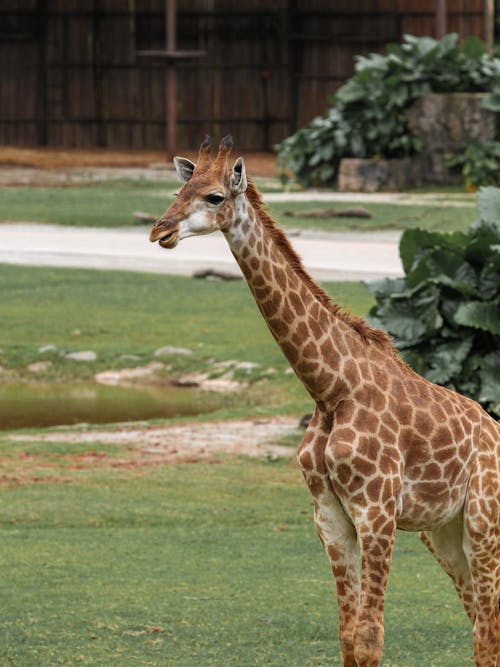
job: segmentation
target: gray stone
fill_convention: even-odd
[[[414,158],[392,159],[373,159],[345,158],[340,161],[338,180],[338,190],[346,192],[367,192],[390,191],[400,191],[416,185],[420,180],[420,167],[419,160]]]
[[[78,351],[80,352],[66,353],[63,358],[77,361],[90,362],[97,360],[97,354],[93,351]]]
[[[495,113],[482,107],[485,93],[433,93],[420,98],[409,108],[406,114],[410,131],[423,142],[423,152],[449,151],[458,150],[471,141],[478,141],[485,142],[493,140],[495,136]]]
[[[35,373],[40,373],[44,372],[50,368],[53,362],[49,361],[38,361],[40,362],[35,362],[27,366],[27,370],[30,372]]]
[[[455,153],[461,152],[467,144],[473,141],[487,142],[495,139],[495,113],[482,107],[485,93],[434,93],[418,99],[406,113],[410,130],[422,142],[421,169],[423,182],[441,185],[450,185],[463,183],[463,178],[459,170],[451,170],[446,161]]]
[[[193,354],[193,350],[186,348],[167,346],[164,347],[160,348],[155,351],[155,356],[172,355],[189,355]]]
[[[57,347],[56,345],[52,344],[48,344],[42,346],[38,348],[38,353],[42,354],[50,352],[56,352],[58,348]]]

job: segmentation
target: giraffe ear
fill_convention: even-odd
[[[246,171],[244,161],[240,156],[236,161],[232,169],[230,180],[230,189],[232,194],[235,195],[241,194],[246,191],[247,185]]]
[[[191,161],[189,159],[181,157],[173,157],[174,165],[177,173],[180,179],[185,182],[189,181],[193,174],[196,165]]]

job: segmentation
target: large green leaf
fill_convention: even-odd
[[[479,374],[481,382],[481,388],[479,397],[479,401],[483,403],[500,403],[500,349],[498,351],[485,355],[482,360]]]
[[[496,245],[500,244],[500,226],[494,222],[481,219],[472,224],[469,229],[469,241],[466,252],[466,258],[470,261],[482,265],[488,256],[496,255]]]
[[[383,278],[385,279],[365,281],[367,287],[377,300],[388,298],[395,294],[402,293],[407,290],[406,284],[404,278]]]
[[[481,39],[476,36],[468,36],[463,39],[462,45],[462,50],[465,56],[470,58],[477,59],[486,53],[485,43]]]
[[[500,189],[496,187],[490,186],[480,188],[477,195],[477,205],[479,212],[482,221],[496,225],[500,225]],[[500,235],[497,239],[498,243],[500,240]]]
[[[449,249],[450,248],[435,248],[426,250],[416,257],[411,270],[407,275],[406,279],[409,286],[416,286],[423,281],[427,280],[450,287],[464,295],[478,296],[476,272],[472,266],[463,259],[463,254]]]
[[[444,341],[436,344],[426,359],[426,366],[425,377],[433,382],[441,384],[445,384],[456,376],[459,376],[462,370],[462,364],[472,348],[472,335],[461,340],[449,341]]]
[[[454,319],[456,323],[464,326],[482,330],[498,336],[500,336],[500,308],[497,302],[470,301],[461,303],[456,312]]]
[[[397,340],[398,346],[414,345],[432,334],[442,326],[443,321],[438,308],[439,290],[434,286],[429,286],[422,289],[401,294],[395,294],[381,302],[375,310],[374,315],[384,322],[384,326]]]
[[[424,250],[429,249],[441,248],[457,255],[463,257],[467,246],[468,239],[467,235],[460,232],[450,233],[432,232],[416,228],[405,230],[400,240],[399,251],[405,273],[411,272],[414,263],[418,257]]]
[[[480,274],[478,282],[479,293],[482,299],[487,301],[492,300],[496,297],[500,297],[500,252],[497,255],[490,258],[486,261]]]

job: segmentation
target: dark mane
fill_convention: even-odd
[[[333,315],[352,328],[365,342],[373,342],[392,347],[390,336],[384,331],[370,327],[364,319],[350,314],[345,311],[338,305],[333,302],[329,296],[313,279],[305,269],[301,260],[291,245],[287,237],[268,212],[267,208],[253,182],[249,180],[246,192],[247,198],[258,215],[260,220],[293,269],[300,277],[313,296],[320,304],[328,309]]]

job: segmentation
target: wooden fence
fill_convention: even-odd
[[[382,50],[387,42],[399,41],[403,34],[436,35],[436,0],[245,0],[244,4],[228,0],[177,0],[177,47],[184,50],[201,50],[207,55],[177,64],[177,139],[181,147],[195,147],[207,131],[216,136],[232,131],[242,150],[265,150],[326,109],[328,97],[353,73],[355,55]],[[165,21],[164,0],[2,0],[0,7],[0,144],[95,147],[162,148],[165,134],[165,67],[137,56],[137,50],[164,49]],[[463,36],[471,34],[491,38],[490,0],[447,0],[447,30]]]

